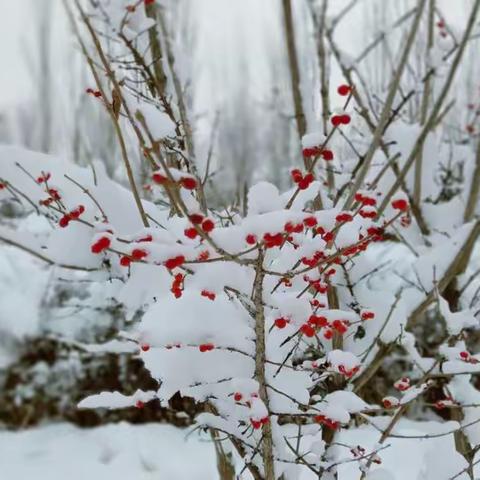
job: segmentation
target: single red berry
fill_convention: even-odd
[[[350,115],[346,114],[344,114],[340,116],[340,121],[341,123],[346,125],[350,123],[351,119]]]
[[[152,180],[156,183],[161,185],[166,183],[168,180],[168,178],[164,175],[160,173],[157,172],[152,175]]]
[[[257,242],[257,238],[256,236],[252,234],[248,234],[246,237],[246,243],[250,245],[255,245]]]
[[[97,98],[101,97],[102,95],[102,94],[99,90],[95,90],[97,91],[94,91],[93,95]]]
[[[324,149],[321,153],[322,158],[326,161],[330,161],[333,160],[334,156],[333,152],[332,151],[328,149]]]
[[[194,178],[190,177],[182,177],[180,181],[181,185],[186,189],[190,190],[194,190],[196,188],[197,184],[196,180]]]
[[[146,250],[138,249],[134,249],[131,253],[131,257],[135,260],[141,260],[146,257],[148,256],[148,252],[144,251]]]
[[[281,329],[285,328],[288,322],[286,318],[281,317],[276,319],[275,319],[274,323],[277,328]]]
[[[201,225],[204,232],[209,233],[215,228],[215,226],[214,222],[210,219],[205,219],[202,223]]]
[[[197,230],[193,227],[192,227],[184,230],[184,234],[187,238],[194,239],[198,236],[198,234]]]
[[[332,339],[333,335],[333,330],[331,329],[326,329],[323,333],[324,338],[328,340]]]
[[[139,400],[137,400],[135,404],[135,407],[139,409],[140,409],[144,408],[145,404],[143,401]]]
[[[201,214],[195,213],[189,216],[189,220],[190,220],[192,224],[196,225],[201,224],[204,218],[205,217]]]
[[[317,221],[316,217],[312,216],[311,216],[304,218],[303,222],[307,227],[312,228],[316,226],[317,225]]]
[[[464,360],[468,359],[470,356],[469,352],[465,351],[463,351],[459,353],[460,357]]]
[[[391,204],[393,208],[397,210],[404,211],[408,210],[408,204],[407,200],[403,199],[399,199],[392,201],[392,203]]]
[[[242,393],[238,392],[235,392],[234,395],[234,399],[236,402],[240,402],[241,401],[243,397]]]
[[[350,86],[346,84],[341,84],[337,89],[338,94],[342,96],[346,96],[351,92],[351,88]]]
[[[131,259],[127,256],[122,256],[120,260],[120,265],[125,267],[129,267],[131,263]]]
[[[333,232],[326,232],[322,235],[322,239],[327,243],[333,240],[334,236]]]
[[[146,352],[150,350],[150,345],[146,343],[142,343],[144,344],[141,344],[141,350],[144,352]]]
[[[311,182],[308,181],[304,179],[303,179],[298,182],[298,188],[301,190],[305,190],[309,187]]]

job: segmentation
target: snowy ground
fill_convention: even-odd
[[[0,479],[5,480],[119,480],[123,479],[138,480],[213,480],[217,478],[215,467],[215,455],[210,443],[202,442],[194,433],[189,439],[185,439],[187,431],[164,425],[150,425],[134,426],[123,423],[92,429],[81,429],[65,424],[52,425],[16,433],[10,432],[0,432]]]
[[[216,480],[215,455],[211,444],[194,433],[187,438],[188,430],[182,430],[166,425],[153,424],[137,426],[122,423],[91,429],[80,429],[67,424],[56,424],[19,432],[0,432],[0,480],[124,480]],[[403,442],[403,450],[394,445],[381,452],[382,465],[373,467],[368,480],[448,480],[461,471],[465,465],[464,460],[454,453],[451,436],[430,440],[407,441],[399,439],[388,441],[387,445],[397,442]],[[371,449],[378,439],[378,433],[368,426],[344,432],[338,443],[354,445],[360,444]],[[404,420],[396,432],[403,435],[413,435],[438,432],[441,426],[432,422],[415,422]],[[347,463],[339,469],[339,480],[358,480],[360,474],[355,463]],[[312,480],[312,474],[306,473],[300,480]],[[467,480],[466,474],[461,474],[455,480]],[[349,458],[349,451],[345,449],[345,459]]]

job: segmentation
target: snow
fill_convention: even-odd
[[[159,424],[131,425],[122,423],[87,429],[59,423],[17,432],[0,431],[0,463],[2,467],[2,479],[9,480],[63,480],[67,478],[74,480],[96,479],[109,480],[132,478],[143,480],[169,479],[174,480],[217,480],[215,453],[208,435]],[[428,440],[389,439],[385,449],[379,452],[383,464],[372,467],[367,480],[445,480],[461,471],[465,466],[465,460],[453,450],[453,438],[449,436]],[[364,426],[343,431],[337,441],[350,446],[362,445],[369,453],[378,440],[378,433],[373,427]],[[419,435],[439,432],[435,423],[402,420],[396,432],[403,435]],[[340,480],[359,480],[360,474],[357,464],[353,462],[339,466],[339,476]],[[316,441],[309,448],[316,456],[323,452],[323,442]],[[297,480],[315,480],[315,476],[305,468]],[[348,449],[338,446],[342,456],[346,458],[352,457]],[[458,480],[468,480],[468,475],[459,475]],[[240,480],[251,480],[248,474],[244,474]]]
[[[124,423],[119,423],[91,429],[82,429],[66,424],[55,424],[18,432],[0,431],[0,453],[1,477],[5,480],[29,480],[33,478],[40,480],[81,480],[90,479],[115,480],[131,478],[137,480],[158,480],[162,479],[181,480],[213,480],[217,479],[214,449],[208,441],[201,441],[197,433],[186,438],[187,431],[178,429],[171,426],[154,424],[142,425],[131,425]]]

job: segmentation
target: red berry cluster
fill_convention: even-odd
[[[356,366],[350,369],[348,369],[343,365],[339,365],[338,368],[339,373],[340,373],[347,378],[350,378],[358,372],[360,368],[359,366]]]
[[[213,292],[204,289],[204,290],[201,291],[201,295],[213,301],[216,297],[216,294]]]
[[[268,424],[269,422],[269,418],[267,417],[263,417],[263,418],[256,420],[258,419],[251,419],[251,424],[254,430],[258,430],[259,429],[264,425]]]
[[[199,351],[203,353],[208,352],[214,350],[215,347],[214,344],[210,343],[203,343],[205,344],[200,344],[198,348],[199,348]]]
[[[335,421],[329,418],[324,415],[317,415],[313,418],[315,422],[323,425],[333,430],[335,430],[339,428],[340,424],[338,421]]]
[[[350,222],[353,220],[353,216],[350,213],[346,212],[342,212],[336,216],[336,221],[339,223],[345,223]]]
[[[97,98],[101,97],[102,95],[102,94],[99,90],[95,90],[91,88],[87,88],[86,91],[86,93],[92,95]]]
[[[340,114],[334,115],[331,117],[331,122],[334,127],[337,127],[341,125],[347,125],[350,123],[351,119],[350,115],[349,115],[345,113],[344,114]]]
[[[325,161],[329,161],[333,160],[334,156],[333,152],[331,150],[327,149],[323,149],[318,146],[314,146],[316,147],[307,147],[302,150],[303,157],[306,158],[316,157],[321,156]]]
[[[283,245],[284,237],[282,233],[273,234],[267,233],[265,233],[263,239],[265,247],[265,248],[269,248],[280,247]]]
[[[59,222],[59,226],[63,228],[67,227],[69,225],[70,221],[79,219],[80,216],[84,213],[85,209],[84,205],[79,205],[78,207],[65,214],[60,218]]]
[[[303,190],[307,189],[314,180],[314,176],[313,173],[309,172],[304,175],[303,174],[299,169],[295,169],[291,171],[291,176],[293,180],[297,185],[299,190]]]
[[[401,211],[407,211],[409,207],[407,200],[403,199],[398,199],[391,202],[391,206],[395,209]]]
[[[106,236],[103,236],[97,240],[92,246],[91,244],[91,252],[95,254],[98,254],[109,248],[111,244],[111,242],[110,238]]]
[[[43,171],[41,175],[37,177],[36,181],[38,184],[45,183],[51,178],[51,174],[49,173],[43,173]]]
[[[164,265],[167,269],[172,270],[184,264],[186,260],[184,256],[180,255],[169,259],[164,262]]]
[[[181,177],[177,184],[184,188],[188,190],[194,190],[197,186],[197,181],[193,177],[187,176],[183,176],[185,177]],[[161,185],[165,185],[169,183],[168,177],[162,173],[158,172],[152,173],[152,179],[154,183]]]
[[[179,273],[174,276],[174,279],[172,283],[171,291],[175,297],[176,298],[180,298],[182,295],[184,287],[184,280],[185,276],[183,274]]]

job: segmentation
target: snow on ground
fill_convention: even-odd
[[[124,480],[218,480],[214,450],[207,435],[201,437],[195,432],[188,436],[189,431],[158,424],[134,425],[119,423],[91,429],[81,429],[68,424],[55,424],[18,432],[0,431],[0,480]],[[462,457],[455,453],[451,435],[434,439],[413,440],[391,439],[384,444],[388,447],[379,453],[383,464],[373,466],[369,479],[394,480],[448,480],[461,471],[466,465]],[[337,440],[339,444],[352,446],[361,445],[368,449],[373,448],[380,434],[371,427],[363,426],[356,429],[344,431]],[[402,435],[423,435],[427,433],[438,433],[442,427],[435,422],[418,422],[402,420],[394,433]],[[361,477],[357,462],[351,462],[339,467],[339,480],[357,480]],[[299,480],[312,480],[316,477],[306,470]],[[404,441],[402,455],[398,455],[399,448],[392,444]],[[455,480],[468,480],[468,475],[462,474]],[[351,457],[347,448],[343,448],[346,460]]]
[[[138,480],[217,480],[214,449],[208,441],[202,442],[195,433],[186,439],[187,432],[167,425],[132,425],[121,423],[90,429],[80,429],[68,424],[58,424],[17,432],[0,432],[0,479],[5,480],[119,480],[123,479]]]

